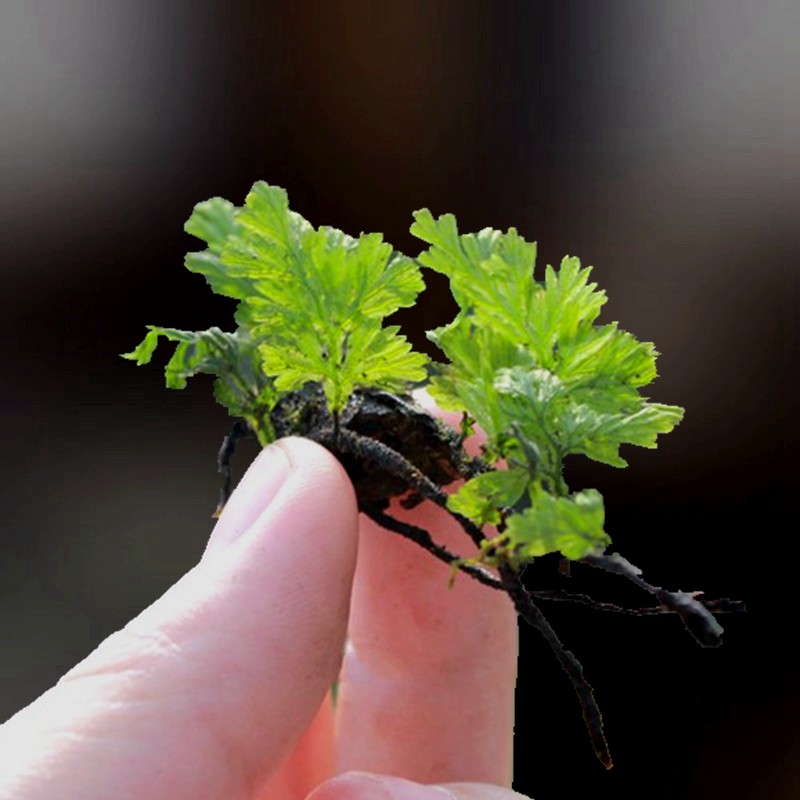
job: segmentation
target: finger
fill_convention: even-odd
[[[80,794],[82,800],[116,797],[206,799],[252,797],[270,771],[284,760],[313,719],[339,669],[344,642],[357,538],[356,508],[351,485],[339,463],[322,448],[305,440],[289,439],[261,453],[230,500],[201,563],[120,632],[112,636],[46,694],[0,729],[0,796],[22,799]]]
[[[452,590],[448,589],[450,569],[414,544],[362,518],[358,561],[337,716],[337,771],[357,770],[392,774],[426,783],[462,780],[511,785],[517,645],[517,617],[507,596],[459,575]],[[473,555],[476,549],[449,514],[428,502],[409,512],[395,506],[390,513],[429,530],[436,540],[454,551]]]
[[[312,789],[334,774],[335,770],[333,739],[334,709],[330,692],[313,720],[289,755],[271,774],[265,785],[261,787],[256,800],[303,800]]]
[[[323,784],[308,796],[307,800],[531,800],[512,790],[494,785],[473,783],[454,783],[431,785],[426,785],[399,778],[363,773],[350,773],[333,779]]]

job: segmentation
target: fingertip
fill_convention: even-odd
[[[219,516],[217,524],[212,532],[204,558],[222,550],[236,541],[252,527],[264,513],[277,503],[280,494],[285,494],[284,500],[297,504],[295,512],[302,517],[309,505],[300,502],[301,496],[307,492],[320,496],[320,502],[332,498],[331,513],[355,522],[358,513],[353,487],[342,465],[328,450],[313,441],[299,437],[287,437],[265,447],[254,460],[242,478]]]
[[[439,786],[425,785],[396,777],[360,772],[348,772],[324,783],[310,794],[306,800],[457,800],[457,796],[445,788]]]
[[[419,783],[397,777],[363,772],[348,772],[326,782],[315,789],[305,800],[529,800],[531,799],[510,789],[484,783],[452,783],[431,785]]]

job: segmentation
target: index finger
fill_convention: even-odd
[[[410,541],[385,530],[362,516],[347,645],[337,705],[337,771],[358,770],[394,775],[422,782],[472,781],[511,786],[512,754],[517,651],[517,617],[507,595],[482,585],[462,573],[449,590],[450,568]],[[394,503],[388,513],[428,530],[437,542],[460,555],[473,555],[476,548],[449,514],[428,501],[409,512]],[[457,416],[435,412],[453,424]],[[470,442],[474,451],[479,442]]]

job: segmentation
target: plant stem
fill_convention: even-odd
[[[225,436],[217,458],[218,470],[223,476],[223,485],[220,492],[220,499],[217,507],[211,517],[218,519],[231,494],[232,474],[230,462],[240,440],[252,434],[252,430],[244,419],[236,419],[229,434]]]

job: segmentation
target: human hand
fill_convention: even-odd
[[[59,797],[86,800],[302,800],[421,800],[450,797],[462,800],[512,800],[523,796],[501,787],[510,785],[517,631],[516,615],[505,594],[492,592],[462,575],[448,591],[448,568],[411,543],[358,517],[352,486],[340,464],[324,448],[304,439],[286,439],[262,451],[237,487],[216,526],[201,562],[144,612],[102,644],[49,691],[0,727],[0,797],[19,800]],[[444,545],[458,551],[464,538],[447,514],[426,505],[396,515],[428,528]],[[342,669],[335,711],[328,690]]]

